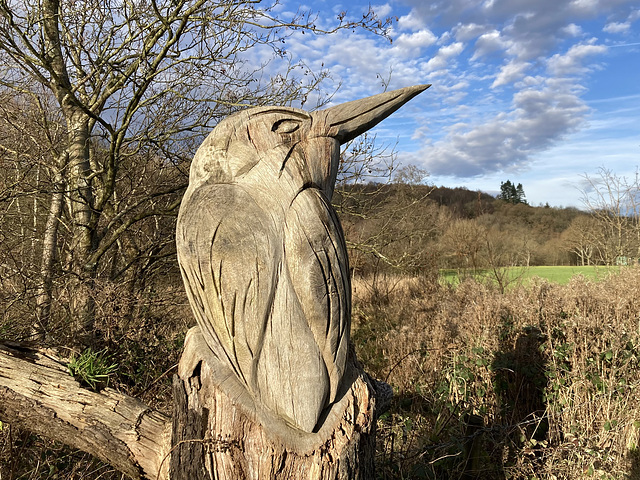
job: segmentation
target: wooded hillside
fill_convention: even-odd
[[[513,204],[485,193],[472,191],[461,187],[454,188],[419,185],[392,184],[383,186],[377,185],[343,189],[335,199],[347,237],[353,249],[351,257],[352,268],[361,273],[371,272],[374,268],[415,273],[426,269],[449,268],[472,270],[491,267],[577,264],[582,261],[575,252],[573,243],[575,232],[574,222],[584,222],[589,216],[586,212],[573,208],[561,208],[546,206],[531,206],[524,203]],[[591,263],[604,263],[599,259],[593,258]]]

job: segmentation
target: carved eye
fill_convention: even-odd
[[[275,122],[272,128],[272,131],[280,133],[289,134],[295,132],[300,126],[301,122],[297,120],[289,119],[283,119]]]

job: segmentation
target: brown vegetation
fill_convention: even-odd
[[[358,354],[372,374],[393,384],[395,395],[392,410],[379,421],[379,478],[581,478],[594,474],[596,478],[632,478],[639,473],[640,404],[635,391],[640,385],[640,336],[637,323],[640,316],[640,305],[636,300],[640,285],[640,269],[630,268],[597,284],[576,276],[569,285],[559,286],[542,281],[501,294],[495,289],[468,279],[455,289],[414,278],[390,278],[373,284],[363,278],[355,285],[354,340]]]
[[[635,392],[640,386],[640,335],[637,324],[640,312],[637,294],[640,289],[640,268],[630,267],[602,281],[592,282],[576,276],[566,287],[539,281],[528,287],[515,287],[502,294],[497,288],[467,280],[454,289],[422,277],[379,275],[359,278],[354,283],[353,337],[359,359],[371,374],[392,384],[395,393],[391,410],[378,421],[378,479],[411,478],[579,478],[623,478],[640,473],[640,403]],[[112,376],[110,386],[139,397],[168,414],[171,366],[179,356],[188,310],[158,302],[136,317],[147,320],[130,323],[125,335],[111,329],[110,359],[119,365],[117,376]],[[0,433],[0,467],[4,479],[121,479],[121,475],[86,455],[40,439],[4,424]],[[117,295],[110,293],[111,309],[99,300],[103,328],[117,324]],[[181,299],[182,293],[169,288],[159,298]]]
[[[364,28],[384,35],[389,24],[370,11],[353,24],[342,13],[330,31],[319,31],[312,15],[300,11],[291,18],[278,18],[272,10],[256,9],[254,2],[175,1],[122,4],[121,16],[99,2],[59,11],[59,1],[0,3],[0,63],[5,73],[0,99],[0,338],[36,342],[64,358],[79,358],[91,343],[97,370],[88,385],[104,382],[169,414],[170,381],[192,318],[177,270],[174,245],[175,217],[186,182],[191,155],[212,124],[243,105],[306,103],[327,73],[296,64],[272,78],[242,62],[243,53],[254,47],[273,52],[273,59],[287,59],[283,45],[292,28],[324,35],[345,28]],[[366,369],[393,384],[397,395],[392,410],[379,422],[379,473],[381,478],[449,478],[456,474],[489,478],[521,478],[529,475],[572,478],[599,471],[617,478],[640,473],[637,449],[640,425],[634,393],[637,383],[639,270],[633,268],[597,285],[578,278],[565,288],[543,283],[508,290],[466,281],[453,290],[436,282],[438,268],[455,268],[461,271],[521,265],[627,263],[640,257],[640,234],[637,203],[638,178],[627,180],[601,169],[584,203],[592,209],[592,218],[578,210],[511,204],[478,192],[413,185],[424,173],[410,168],[397,177],[400,185],[362,185],[362,181],[393,176],[393,152],[380,151],[365,136],[351,146],[341,173],[342,188],[335,197],[349,242],[355,283],[354,341]],[[0,423],[0,477],[12,479],[117,479],[122,475],[85,455]]]

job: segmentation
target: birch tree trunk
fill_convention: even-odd
[[[84,92],[84,86],[75,89],[71,79],[73,73],[67,65],[61,37],[61,6],[59,0],[42,0],[42,9],[44,16],[42,23],[43,42],[47,50],[47,67],[52,77],[48,84],[56,99],[66,122],[67,130],[68,179],[69,199],[72,220],[71,269],[75,276],[73,288],[74,292],[71,304],[71,309],[76,321],[76,331],[83,335],[91,331],[93,320],[93,304],[91,292],[91,284],[96,266],[88,263],[95,245],[96,234],[95,229],[92,181],[92,171],[89,160],[90,150],[90,111],[81,104],[78,94]]]
[[[34,326],[35,334],[36,338],[43,339],[46,335],[51,315],[52,287],[54,263],[56,258],[56,251],[58,239],[58,231],[63,207],[64,197],[64,183],[61,175],[57,173],[54,182],[43,238],[42,256],[40,268],[40,277],[36,292],[36,320],[38,324]]]
[[[96,247],[96,213],[93,203],[93,189],[91,183],[92,170],[89,161],[89,119],[85,113],[74,107],[69,109],[66,115],[68,119],[70,190],[69,197],[73,222],[73,235],[70,252],[71,258],[71,269],[74,274],[73,285],[74,294],[71,300],[71,309],[75,319],[75,329],[81,336],[85,336],[92,331],[94,315],[93,282],[95,277],[96,265],[91,263],[92,255]],[[63,107],[63,111],[68,110]]]

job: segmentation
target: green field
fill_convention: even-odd
[[[531,267],[511,267],[506,269],[509,283],[528,283],[533,277],[539,277],[558,284],[567,284],[573,276],[580,275],[597,281],[607,277],[620,271],[620,267],[594,266],[533,266]],[[474,277],[478,279],[490,279],[494,278],[494,273],[487,269],[479,270],[475,273],[470,270],[466,271],[451,269],[444,269],[440,271],[441,278],[444,282],[452,284],[458,284],[461,278],[468,277]],[[502,273],[505,269],[500,269]]]

